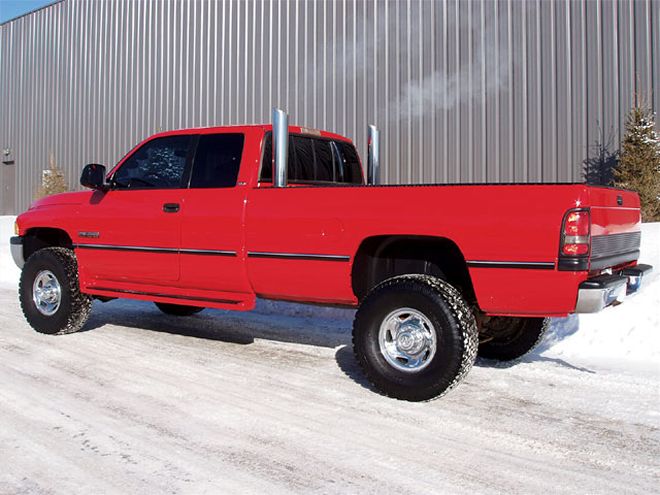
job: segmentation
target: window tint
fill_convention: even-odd
[[[339,181],[339,177],[335,178],[337,165],[334,162],[334,158],[331,141],[321,140],[309,140],[314,142],[314,155],[315,159],[314,164],[314,180],[319,181],[326,181],[330,182],[335,181]]]
[[[359,184],[363,183],[362,170],[357,152],[354,146],[349,143],[337,141],[336,144],[341,156],[340,158],[342,182],[354,184]]]
[[[313,142],[311,138],[307,138],[295,136],[290,136],[290,141],[289,152],[292,156],[294,160],[294,166],[292,167],[291,159],[289,159],[289,173],[288,180],[293,182],[300,181],[308,181],[315,180],[315,163]]]
[[[146,189],[151,188],[163,189],[181,187],[182,180],[191,139],[189,135],[183,136],[173,136],[154,139],[145,144],[129,157],[115,173],[112,180],[116,188]]]
[[[292,182],[326,182],[362,184],[362,177],[360,163],[354,147],[348,143],[308,137],[304,136],[289,135],[288,181]],[[265,138],[263,159],[260,180],[265,181],[272,181],[272,136],[269,132]]]
[[[260,176],[260,181],[272,181],[273,175],[273,164],[272,135],[271,133],[267,133],[264,139],[262,164]]]
[[[194,188],[212,188],[235,187],[240,165],[244,141],[244,134],[215,134],[201,136],[196,150],[190,186]]]

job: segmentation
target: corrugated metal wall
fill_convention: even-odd
[[[651,0],[629,1],[303,1],[67,0],[0,26],[0,147],[10,149],[17,171],[16,209],[26,208],[52,153],[75,188],[81,166],[89,161],[113,165],[135,142],[161,129],[268,121],[273,104],[287,108],[293,123],[335,131],[352,137],[364,154],[367,123],[375,123],[382,129],[384,181],[390,183],[446,182],[581,181],[584,162],[606,160],[617,149],[623,120],[636,92],[647,97],[656,111],[660,106],[658,86],[660,57],[660,2]]]

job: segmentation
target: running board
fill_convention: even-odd
[[[81,291],[90,295],[111,298],[124,298],[174,304],[242,311],[248,311],[254,308],[257,299],[253,296],[244,297],[242,294],[235,294],[219,293],[210,297],[194,295],[184,295],[129,289],[107,288],[105,287],[95,286],[93,287],[86,287]]]

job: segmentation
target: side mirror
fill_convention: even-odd
[[[107,191],[109,188],[105,181],[106,171],[106,167],[99,164],[87,164],[83,169],[80,180],[80,184],[85,187],[96,190]]]

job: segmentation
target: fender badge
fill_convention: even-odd
[[[79,237],[86,238],[97,238],[100,236],[99,232],[79,231],[78,233]]]

